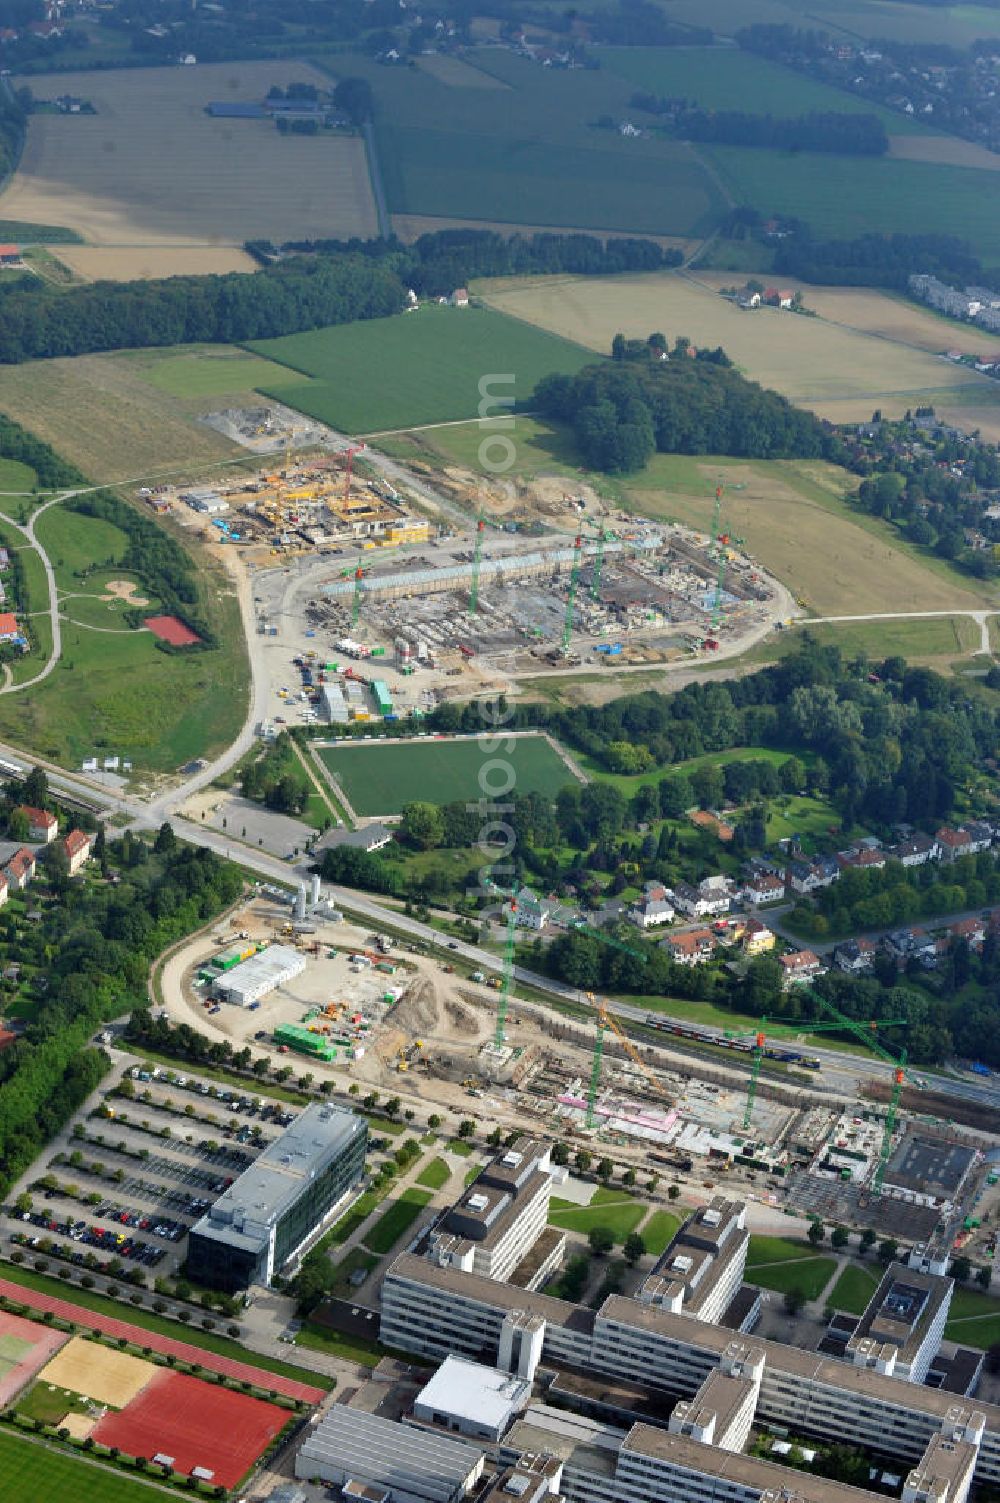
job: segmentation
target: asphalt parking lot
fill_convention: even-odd
[[[251,1092],[240,1093],[188,1072],[146,1072],[136,1066],[75,1118],[47,1158],[38,1162],[27,1182],[27,1203],[18,1195],[0,1209],[0,1238],[22,1249],[27,1261],[50,1260],[53,1271],[66,1264],[110,1272],[136,1285],[148,1284],[147,1273],[161,1277],[180,1274],[186,1255],[186,1237],[191,1226],[297,1115],[296,1109]]]

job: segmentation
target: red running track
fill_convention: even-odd
[[[99,1313],[68,1301],[53,1297],[0,1277],[0,1294],[44,1312],[49,1311],[62,1318],[118,1338],[123,1337],[139,1347],[147,1346],[164,1355],[173,1355],[186,1362],[199,1364],[206,1369],[311,1404],[320,1404],[326,1391],[214,1352]]]

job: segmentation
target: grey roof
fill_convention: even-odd
[[[346,1150],[359,1135],[367,1135],[367,1121],[346,1109],[327,1103],[315,1103],[308,1106],[285,1132],[270,1144],[250,1167],[221,1195],[206,1215],[196,1222],[191,1232],[255,1251],[266,1245],[272,1226],[301,1193],[306,1182],[315,1177]]]
[[[322,1474],[323,1468],[423,1498],[439,1499],[460,1491],[482,1460],[483,1452],[472,1443],[411,1426],[343,1405],[334,1405],[308,1436],[297,1457],[297,1471],[306,1474],[311,1463]]]

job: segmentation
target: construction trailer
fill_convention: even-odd
[[[326,1061],[330,1061],[336,1058],[336,1050],[326,1037],[300,1025],[292,1024],[281,1024],[275,1029],[274,1037],[276,1044],[286,1046],[289,1050]]]

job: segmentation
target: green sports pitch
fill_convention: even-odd
[[[500,798],[503,794],[536,792],[550,796],[577,780],[548,740],[541,736],[518,736],[505,741],[502,750],[484,749],[475,738],[455,740],[432,738],[403,742],[398,741],[349,743],[317,749],[325,768],[359,817],[399,815],[407,803],[424,800],[433,803]]]

